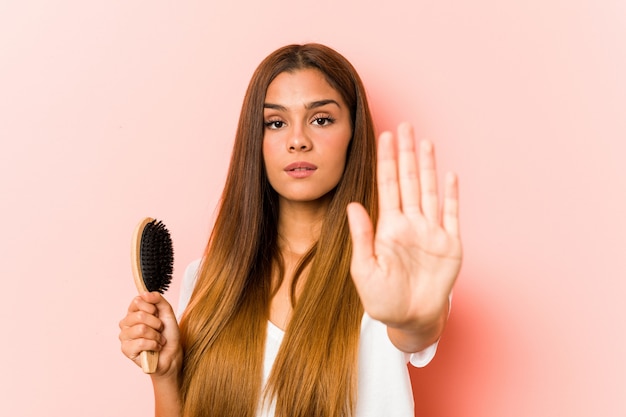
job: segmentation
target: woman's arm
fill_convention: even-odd
[[[153,385],[155,402],[155,417],[180,417],[182,414],[182,404],[180,394],[180,377],[176,376],[169,377],[152,377],[152,381]]]

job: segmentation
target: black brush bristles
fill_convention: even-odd
[[[162,294],[168,289],[172,278],[174,258],[172,242],[169,231],[161,221],[154,220],[146,224],[141,236],[139,253],[141,270],[143,280],[146,287],[149,292],[157,291]]]

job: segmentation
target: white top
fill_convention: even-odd
[[[435,355],[437,347],[437,342],[419,353],[407,354],[397,349],[388,338],[386,325],[364,314],[361,324],[361,330],[359,346],[358,392],[356,412],[355,417],[401,417],[414,416],[414,405],[411,385],[407,367],[407,361],[417,367],[422,367],[427,365]],[[264,383],[266,382],[283,339],[284,332],[268,320],[268,327],[265,350],[264,365]],[[195,282],[200,259],[191,263],[186,269],[181,289],[178,311],[178,316],[182,314],[190,298]],[[274,415],[273,407],[259,412],[259,417],[270,417]]]

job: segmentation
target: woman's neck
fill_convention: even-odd
[[[324,202],[320,204],[285,202],[281,201],[280,206],[278,226],[278,246],[282,256],[283,266],[283,276],[274,275],[273,280],[277,287],[270,305],[270,320],[281,329],[285,330],[291,318],[293,308],[291,296],[294,274],[303,257],[312,247],[318,239],[328,204]],[[296,291],[296,298],[307,280],[310,264],[302,272],[302,276],[298,279]],[[273,270],[276,275],[278,270]]]
[[[278,231],[278,244],[280,249],[284,256],[289,257],[294,256],[301,257],[308,251],[319,238],[320,231],[328,208],[328,202],[324,201],[312,203],[298,203],[281,201],[279,208]]]

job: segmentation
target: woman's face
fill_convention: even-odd
[[[339,93],[329,85],[321,72],[315,69],[304,69],[291,72],[283,72],[276,77],[268,87],[264,105],[264,125],[263,152],[267,175],[271,185],[278,194],[281,202],[320,202],[338,183],[344,171],[348,146],[352,136],[351,116],[347,106]]]

